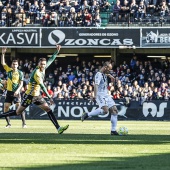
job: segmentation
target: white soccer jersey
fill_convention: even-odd
[[[95,84],[99,85],[98,86],[98,89],[97,94],[108,94],[108,88],[107,90],[108,84],[108,83],[106,75],[100,72],[97,72],[95,76]]]

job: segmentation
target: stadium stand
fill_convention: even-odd
[[[141,105],[144,101],[159,100],[170,100],[170,64],[168,60],[164,60],[160,62],[155,59],[154,61],[140,61],[134,56],[128,64],[125,60],[122,64],[116,66],[111,60],[113,68],[110,73],[115,78],[114,82],[108,79],[109,83],[108,91],[112,95],[114,99],[122,99],[127,98],[134,101],[139,101]],[[93,60],[89,60],[85,61],[77,57],[72,65],[69,64],[66,66],[62,64],[64,62],[56,60],[50,68],[47,73],[45,80],[45,84],[50,94],[55,98],[77,99],[81,98],[86,99],[90,99],[94,97],[94,91],[93,87],[94,83],[94,76],[101,67],[104,61]],[[28,82],[29,76],[37,64],[38,58],[35,57],[31,60],[26,58],[24,62],[23,59],[19,59],[19,67],[24,73],[24,86],[22,92],[26,90]],[[7,79],[5,71],[1,67],[0,72],[0,79]],[[1,91],[1,95],[3,95],[3,91]],[[45,94],[42,95],[46,98]]]
[[[129,26],[165,26],[170,24],[169,13],[169,8],[170,4],[168,0],[131,0],[127,1],[127,0],[122,1],[116,0],[66,0],[9,0],[5,1],[0,1],[0,27],[25,26],[29,27],[34,26],[41,26],[48,27],[52,26],[63,27],[71,27],[69,26],[78,27],[84,27],[117,26],[115,25],[122,26],[124,25]]]

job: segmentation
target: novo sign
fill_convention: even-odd
[[[139,46],[140,44],[139,28],[135,30],[133,35],[132,36],[130,30],[126,30],[126,31],[119,29],[86,29],[77,29],[73,28],[75,29],[65,29],[59,30],[47,29],[49,30],[42,29],[42,46],[51,46],[56,44],[61,44],[62,46],[89,47],[108,46],[113,46],[111,47],[124,45],[127,46],[133,46],[131,45]]]
[[[18,29],[1,29],[0,36],[0,46],[5,46],[3,45],[10,46],[40,46],[39,33],[40,32],[39,29],[26,29],[22,28],[24,29],[16,28]]]

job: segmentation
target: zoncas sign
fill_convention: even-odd
[[[65,29],[67,28],[61,29],[56,29],[52,28],[46,29],[42,28],[42,46],[51,46],[57,44],[55,43],[60,44],[64,47],[90,47],[111,46],[109,47],[120,46],[130,46],[134,45],[136,46],[140,46],[140,33],[139,29],[133,29],[133,35],[131,34],[132,30],[114,29],[88,29],[90,28],[83,29],[85,28],[79,29],[76,28],[72,29]]]
[[[133,40],[131,39],[123,39],[122,43],[120,39],[65,39],[65,41],[64,45],[66,46],[70,46],[74,45],[83,46],[85,45],[90,46],[96,46],[100,45],[104,46],[113,45],[133,45]]]

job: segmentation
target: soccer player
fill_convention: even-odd
[[[0,117],[0,118],[8,116],[13,116],[21,114],[28,106],[32,103],[36,105],[45,111],[46,111],[50,119],[56,128],[59,134],[61,134],[70,126],[68,125],[62,127],[59,125],[52,111],[45,100],[44,100],[40,94],[40,89],[44,90],[43,91],[49,99],[52,106],[52,104],[54,104],[53,100],[48,93],[46,88],[43,82],[43,80],[45,76],[45,71],[51,64],[55,59],[60,50],[61,46],[60,45],[56,45],[57,50],[55,52],[49,59],[47,63],[46,58],[40,58],[39,61],[38,65],[33,71],[30,77],[30,82],[29,80],[28,88],[25,93],[22,100],[21,104],[18,108],[17,110],[12,110],[1,114]]]
[[[95,116],[103,114],[107,114],[109,112],[111,115],[111,135],[119,135],[117,131],[116,132],[117,121],[117,117],[118,111],[115,105],[115,103],[111,96],[108,93],[108,91],[107,86],[108,88],[107,76],[111,78],[111,79],[115,79],[114,78],[113,76],[109,74],[111,69],[112,69],[112,66],[110,62],[105,62],[99,72],[96,73],[95,77],[94,94],[95,99],[99,106],[97,109],[88,113],[86,113],[86,112],[82,114],[81,119],[83,121],[89,117]]]
[[[8,79],[7,80],[7,84],[6,91],[7,89],[4,105],[4,112],[10,111],[9,110],[10,107],[13,103],[17,105],[15,106],[18,107],[19,106],[21,102],[21,98],[20,91],[23,85],[23,72],[19,70],[18,69],[18,62],[17,60],[13,60],[10,68],[5,62],[5,56],[6,48],[2,48],[1,64],[2,64],[7,74]],[[22,112],[21,114],[22,122],[22,126],[23,128],[27,128],[25,121],[25,112]],[[11,127],[10,118],[7,116],[5,117],[7,124],[5,128],[9,128]]]

